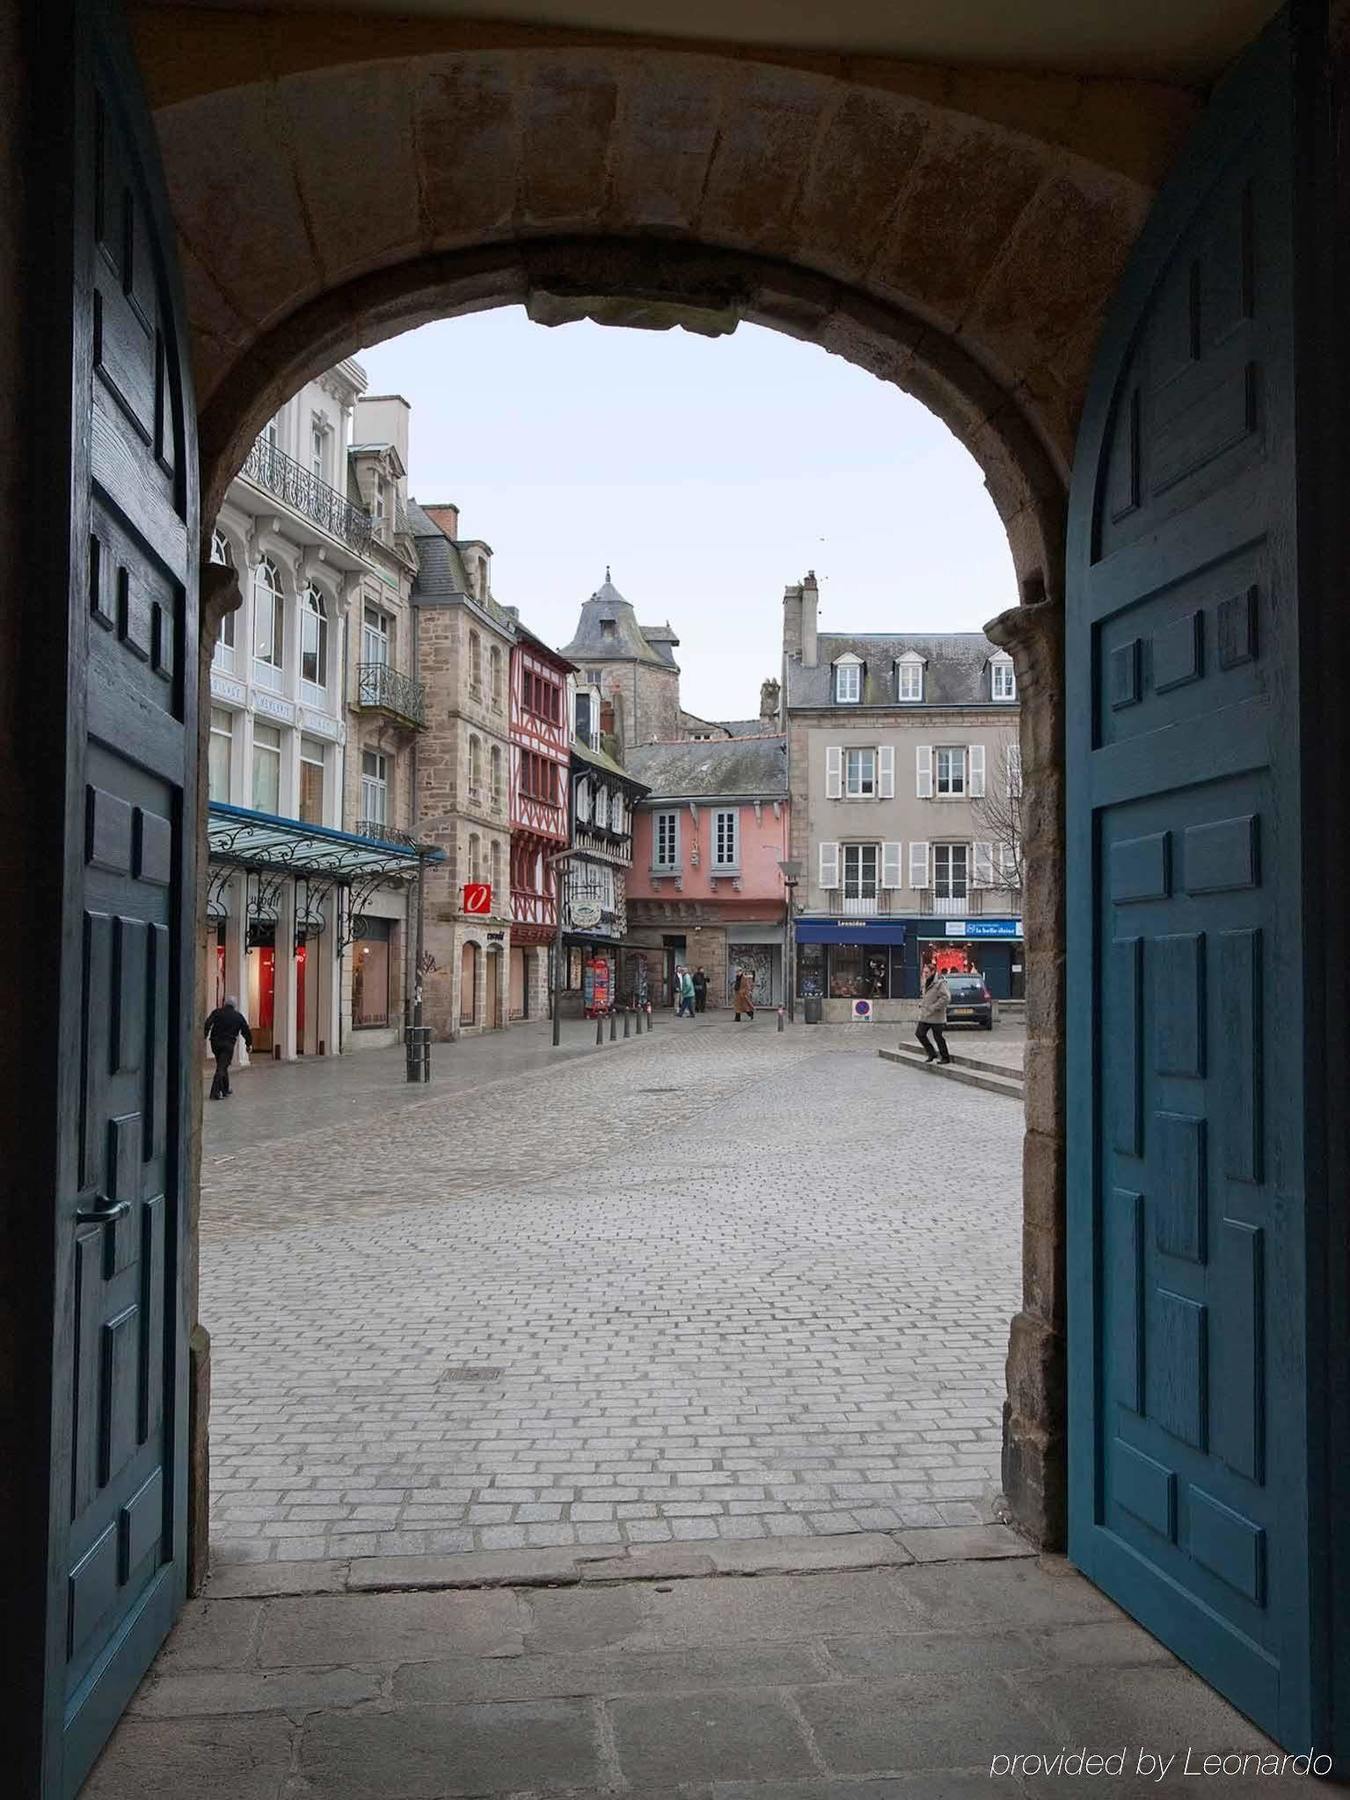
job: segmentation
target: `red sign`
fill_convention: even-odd
[[[490,884],[480,883],[467,883],[462,890],[462,909],[466,914],[490,916],[492,912],[492,888]]]

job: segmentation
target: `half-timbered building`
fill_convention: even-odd
[[[568,791],[571,725],[567,678],[576,666],[516,622],[510,662],[510,852],[511,892],[510,1015],[514,1018],[542,1017],[548,990],[548,947],[555,937],[557,922],[555,867],[549,860],[568,845]]]
[[[641,1003],[652,997],[638,981],[625,979],[619,960],[627,928],[627,886],[632,863],[635,812],[649,789],[616,760],[614,735],[601,732],[599,696],[592,688],[572,693],[574,732],[571,749],[571,858],[565,867],[563,935],[564,959],[562,1009],[595,1012],[614,1004]]]

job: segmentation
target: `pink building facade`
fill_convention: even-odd
[[[628,752],[628,770],[653,790],[635,814],[625,970],[629,992],[637,989],[643,964],[652,999],[669,1000],[674,969],[683,963],[708,975],[708,1008],[726,1007],[738,968],[754,975],[756,1004],[771,1007],[783,1003],[787,894],[779,864],[789,856],[789,809],[784,738],[762,737],[646,745]]]

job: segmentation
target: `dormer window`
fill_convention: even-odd
[[[614,640],[617,635],[617,621],[612,618],[602,618],[601,623],[602,638],[606,640]]]
[[[917,653],[909,652],[896,660],[896,693],[898,702],[918,703],[923,701],[924,671],[924,661]]]
[[[862,673],[862,661],[851,653],[838,660],[834,666],[835,702],[841,704],[859,704],[861,699]]]
[[[990,665],[991,679],[991,696],[994,701],[1014,701],[1016,697],[1016,678],[1012,659],[1005,654],[991,659]]]

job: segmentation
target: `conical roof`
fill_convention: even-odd
[[[607,567],[604,581],[583,605],[576,632],[571,642],[562,648],[561,654],[575,661],[638,661],[666,668],[671,666],[668,656],[663,656],[648,642],[639,623],[633,606],[614,585]]]

